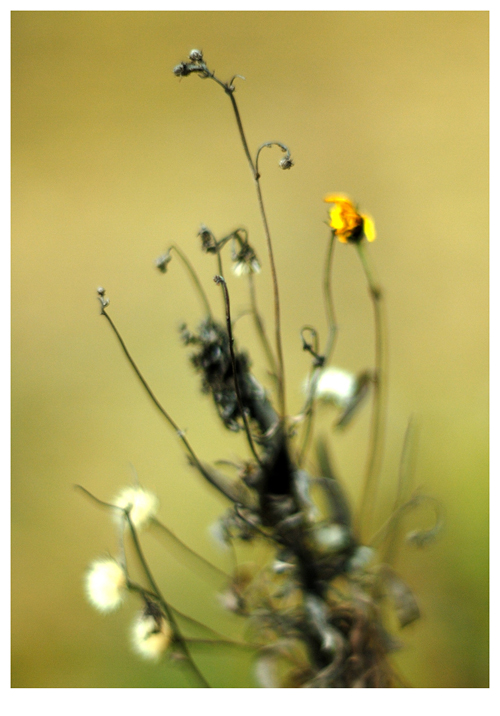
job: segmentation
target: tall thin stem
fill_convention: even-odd
[[[248,275],[251,310],[254,321],[257,334],[261,342],[263,348],[271,371],[274,377],[277,378],[278,370],[275,358],[271,348],[257,304],[254,276],[253,272],[251,270]]]
[[[264,229],[271,269],[274,299],[275,331],[276,350],[279,370],[277,375],[280,410],[281,417],[284,419],[286,412],[285,379],[284,374],[284,361],[281,334],[280,301],[277,275],[270,232],[260,184],[260,176],[250,154],[237,103],[234,97],[234,87],[223,83],[207,70],[208,75],[224,88],[225,93],[229,96],[231,102],[244,151],[249,164],[256,189],[259,208]]]
[[[356,244],[357,250],[367,281],[374,312],[375,334],[375,366],[373,403],[371,423],[369,449],[360,507],[358,514],[358,533],[362,533],[365,538],[369,533],[381,464],[384,436],[384,408],[386,372],[385,329],[385,319],[383,307],[382,292],[375,279],[363,241]]]
[[[332,230],[324,266],[323,283],[323,291],[328,330],[328,336],[324,354],[324,358],[323,365],[315,368],[311,376],[309,393],[303,413],[306,415],[303,441],[298,460],[299,466],[303,462],[312,434],[314,418],[314,398],[322,367],[327,365],[331,357],[335,343],[338,329],[334,305],[332,287],[332,271],[335,243],[335,232]]]

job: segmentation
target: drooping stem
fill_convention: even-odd
[[[177,245],[172,245],[168,251],[175,251],[183,263],[192,280],[194,285],[203,304],[206,314],[210,317],[212,317],[212,313],[207,295],[190,261],[181,249]]]
[[[367,281],[374,312],[375,336],[375,362],[373,402],[368,456],[360,506],[357,516],[358,520],[357,527],[360,538],[367,537],[369,533],[381,464],[384,437],[385,383],[386,379],[385,320],[381,290],[377,283],[366,251],[365,242],[360,240],[356,247]]]

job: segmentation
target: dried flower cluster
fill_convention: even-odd
[[[181,329],[182,342],[191,350],[191,363],[200,377],[202,392],[209,395],[225,428],[245,433],[249,454],[239,462],[235,479],[199,459],[190,442],[156,397],[134,361],[107,310],[109,303],[102,288],[97,292],[103,313],[147,394],[182,443],[194,471],[228,500],[228,508],[212,530],[219,540],[237,550],[238,543],[264,541],[269,547],[270,561],[252,569],[237,565],[219,599],[224,608],[248,621],[249,645],[256,650],[256,679],[265,687],[389,687],[396,681],[388,656],[398,643],[386,627],[387,602],[391,605],[402,628],[419,618],[419,608],[410,590],[389,565],[394,555],[400,520],[408,510],[430,502],[436,510],[436,524],[429,530],[411,533],[410,542],[422,546],[436,534],[441,521],[438,503],[422,495],[408,495],[409,470],[407,456],[412,430],[407,433],[394,512],[380,528],[373,529],[373,507],[380,470],[383,439],[385,373],[383,294],[374,277],[365,243],[375,239],[374,222],[342,194],[328,195],[330,233],[327,243],[323,285],[327,330],[322,351],[317,328],[307,325],[300,330],[302,349],[311,355],[310,374],[304,382],[305,402],[298,415],[287,415],[278,279],[260,183],[259,158],[262,149],[277,146],[285,155],[278,164],[285,170],[294,166],[288,148],[280,142],[264,142],[252,158],[234,94],[234,79],[224,84],[208,67],[200,50],[192,50],[188,59],[173,68],[179,78],[194,74],[213,81],[228,95],[255,186],[266,241],[274,300],[274,337],[269,339],[257,304],[254,280],[262,268],[245,229],[239,228],[219,239],[203,224],[198,233],[202,251],[216,259],[216,281],[223,295],[225,316],[219,320],[212,311],[208,296],[184,251],[174,244],[155,262],[158,269],[165,274],[175,252],[186,269],[202,302],[204,316],[196,330]],[[132,648],[145,659],[157,659],[165,653],[184,661],[203,687],[210,686],[196,665],[192,652],[195,642],[184,637],[178,623],[178,612],[168,603],[149,568],[139,540],[139,530],[157,522],[158,500],[153,494],[137,486],[122,490],[112,503],[102,503],[114,512],[119,529],[119,559],[108,558],[94,562],[85,578],[88,600],[102,612],[118,608],[127,589],[140,597],[144,605],[132,628]],[[337,242],[353,245],[358,254],[374,309],[376,338],[374,366],[357,375],[330,365],[337,333],[332,286],[333,251]],[[353,512],[330,460],[330,447],[315,435],[315,416],[321,404],[333,412],[333,430],[346,427],[370,394],[372,405],[371,431],[361,503]],[[249,281],[249,309],[273,379],[274,396],[255,379],[249,354],[238,346],[233,333],[229,289],[223,271],[222,254],[229,243],[234,274]],[[132,581],[128,572],[124,537],[129,538],[146,576],[146,587]],[[316,472],[304,468],[316,462]]]

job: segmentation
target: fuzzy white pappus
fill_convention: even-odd
[[[101,558],[93,562],[86,573],[84,582],[86,595],[89,602],[98,610],[102,612],[110,612],[116,609],[122,604],[126,591],[126,577],[123,568],[112,558]]]
[[[357,388],[357,379],[354,374],[344,370],[332,367],[324,369],[321,373],[316,387],[315,396],[318,399],[334,403],[338,408],[344,408],[348,406],[355,396]],[[310,388],[310,382],[308,378],[304,384],[304,392],[307,394]]]
[[[131,508],[129,514],[131,520],[135,529],[139,530],[147,526],[152,519],[156,516],[159,508],[159,501],[157,496],[150,491],[146,490],[139,486],[125,487],[119,492],[113,501],[113,504],[123,509]],[[116,517],[121,523],[122,515],[116,512]]]
[[[173,633],[170,624],[163,616],[156,618],[141,611],[137,616],[132,625],[131,632],[131,642],[133,650],[144,659],[156,661],[166,652],[172,640]]]

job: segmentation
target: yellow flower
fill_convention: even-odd
[[[374,222],[369,216],[358,213],[352,202],[348,197],[341,195],[327,195],[323,201],[334,205],[330,210],[330,220],[329,224],[334,231],[340,242],[345,243],[351,242],[355,243],[360,242],[364,236],[368,241],[374,241],[376,237]]]

